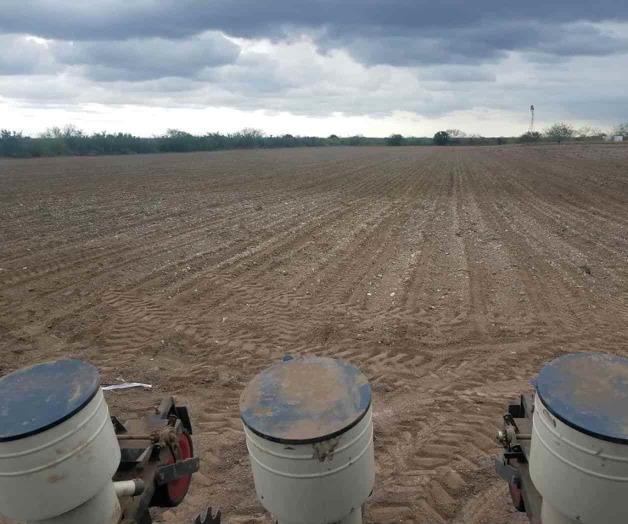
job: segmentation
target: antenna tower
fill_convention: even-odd
[[[534,105],[531,105],[530,108],[531,117],[529,131],[531,134],[534,130],[535,116],[535,109]]]

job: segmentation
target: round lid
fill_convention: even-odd
[[[359,422],[371,405],[371,388],[365,376],[355,367],[343,361],[324,357],[299,357],[278,363],[258,374],[247,386],[241,396],[240,403],[241,417],[245,425],[257,434],[269,440],[287,443],[309,443],[331,438],[347,430]]]
[[[628,358],[599,353],[577,353],[563,356],[544,366],[538,376],[536,383],[537,392],[543,403],[551,413],[563,422],[577,430],[600,439],[619,443],[628,444]]]
[[[15,440],[37,434],[53,427],[68,419],[84,407],[97,393],[100,382],[98,370],[93,366],[82,361],[68,359],[39,364],[16,371],[0,378],[0,442]]]

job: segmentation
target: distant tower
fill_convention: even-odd
[[[531,117],[529,131],[531,133],[534,131],[535,109],[534,105],[531,105],[530,108]]]

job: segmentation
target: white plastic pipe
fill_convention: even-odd
[[[143,493],[145,488],[143,480],[139,479],[132,479],[134,480],[118,481],[114,482],[114,489],[117,496],[120,497],[128,496],[132,497]]]

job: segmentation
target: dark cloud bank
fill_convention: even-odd
[[[615,56],[619,67],[625,67],[628,50],[628,2],[575,0],[511,2],[503,1],[458,1],[369,0],[319,1],[197,0],[184,2],[171,0],[109,0],[89,2],[70,0],[3,0],[0,12],[0,76],[65,75],[94,88],[105,83],[141,84],[143,96],[152,91],[155,103],[163,103],[172,85],[185,86],[172,79],[186,79],[189,91],[215,85],[215,101],[237,107],[293,110],[289,97],[295,97],[295,107],[308,98],[311,106],[303,108],[303,112],[365,111],[350,100],[355,98],[355,87],[344,100],[337,89],[317,85],[323,80],[326,86],[334,83],[333,75],[312,69],[312,75],[300,82],[282,66],[282,55],[243,53],[238,39],[266,39],[274,45],[291,45],[306,39],[318,55],[326,58],[343,51],[360,66],[371,68],[380,66],[412,73],[422,93],[453,82],[468,90],[468,108],[487,103],[482,94],[505,73],[517,74],[512,64],[494,68],[516,54],[531,72],[516,85],[508,84],[523,97],[530,94],[549,100],[559,97],[556,85],[542,86],[544,71],[565,70],[566,83],[578,81],[568,67],[571,60],[583,61],[582,81],[573,99],[589,101],[588,112],[596,90],[601,109],[608,107],[608,100],[627,102],[626,96],[611,88],[606,99],[600,88],[581,86],[592,76],[597,63],[603,70]],[[408,103],[384,101],[389,92],[369,90],[369,101],[382,100],[371,112],[428,109]],[[436,114],[466,107],[458,101],[447,101],[447,97],[435,93],[429,111]],[[607,81],[628,80],[614,72]],[[13,97],[12,91],[1,91],[0,96]],[[30,89],[31,96],[36,98],[37,89]],[[126,99],[122,88],[118,99]]]

